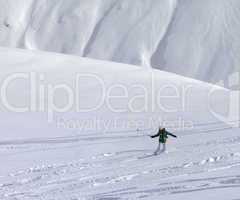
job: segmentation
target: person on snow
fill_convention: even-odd
[[[159,130],[157,134],[149,137],[153,138],[158,137],[159,137],[159,143],[157,148],[155,152],[154,151],[154,155],[156,155],[160,153],[162,153],[166,151],[166,144],[168,137],[169,136],[173,136],[171,137],[177,138],[177,136],[171,133],[167,132],[165,128],[159,128]],[[161,150],[161,143],[163,147],[162,148]]]

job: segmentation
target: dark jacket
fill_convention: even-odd
[[[163,129],[159,129],[158,133],[155,135],[151,136],[151,138],[159,137],[159,143],[166,143],[168,136],[168,135],[176,138],[177,136],[171,133],[167,132],[165,128]]]

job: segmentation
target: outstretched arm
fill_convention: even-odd
[[[171,133],[167,132],[167,135],[169,135],[175,138],[177,138],[177,136]]]
[[[157,135],[149,136],[152,138],[158,137],[160,134],[160,133],[155,134]]]

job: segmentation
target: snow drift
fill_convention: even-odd
[[[0,48],[0,89],[1,93],[0,104],[0,123],[1,127],[0,154],[1,159],[0,172],[0,199],[5,200],[17,199],[22,200],[32,199],[36,200],[109,199],[133,199],[154,200],[162,197],[167,200],[174,199],[201,199],[205,196],[220,199],[230,198],[236,200],[239,196],[239,179],[240,147],[239,128],[235,127],[228,123],[233,120],[230,115],[223,120],[217,116],[228,112],[228,102],[232,91],[199,81],[155,69],[144,69],[140,67],[53,53],[4,48]],[[158,156],[151,155],[158,143],[147,136],[155,133],[160,124],[178,135],[178,139],[169,139],[167,146],[167,152]],[[109,94],[110,100],[106,95],[100,107],[86,112],[79,112],[71,100],[71,90],[76,89],[74,95],[79,95],[79,105],[81,109],[88,109],[101,102],[101,93]],[[116,119],[118,123],[111,126],[97,127],[78,127],[73,124],[88,121],[100,123],[105,122],[112,122]],[[232,110],[239,111],[238,102],[232,103]],[[76,86],[75,80],[80,74],[81,78]],[[102,92],[101,83],[108,92]],[[182,125],[178,123],[178,119],[187,123]],[[239,114],[235,120],[239,125]],[[149,123],[149,119],[154,120],[155,124]],[[26,105],[29,110],[25,110]]]
[[[240,0],[205,0],[201,1],[195,0],[121,0],[67,0],[8,0],[10,1],[0,0],[0,45],[4,46],[51,51],[78,55],[82,56],[156,68],[214,83],[223,81],[226,87],[232,87],[228,80],[230,75],[239,71],[240,60],[239,56],[240,46],[239,32],[240,28]]]

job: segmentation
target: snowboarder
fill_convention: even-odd
[[[168,136],[168,135],[173,137],[177,138],[177,136],[171,133],[167,132],[165,128],[159,128],[159,130],[157,134],[149,137],[153,138],[158,137],[159,137],[159,143],[157,148],[155,152],[154,151],[154,155],[157,155],[158,154],[166,151],[166,144]],[[162,151],[161,148],[161,143],[163,146]]]

